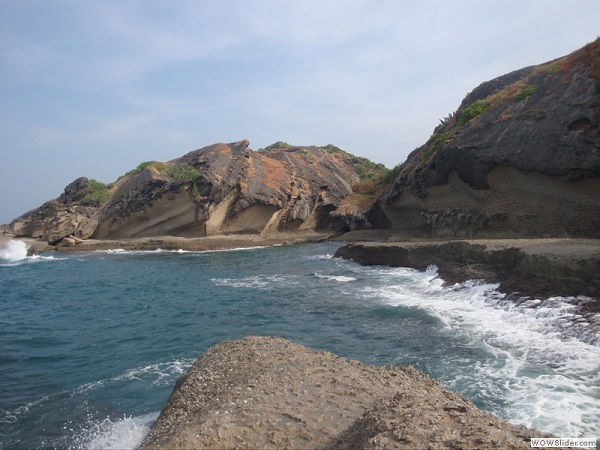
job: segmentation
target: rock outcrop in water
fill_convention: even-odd
[[[268,235],[273,233],[308,230],[334,230],[346,226],[338,217],[334,221],[330,215],[351,192],[353,184],[370,171],[384,168],[364,159],[355,157],[333,146],[319,147],[293,147],[281,142],[259,152],[250,150],[248,140],[229,144],[216,144],[194,151],[167,163],[147,162],[109,186],[82,177],[68,185],[62,195],[13,221],[11,227],[16,236],[40,237],[55,245],[68,238],[69,245],[81,238],[120,239],[168,235],[182,237],[194,237],[243,233]]]
[[[327,352],[311,350],[283,339],[270,337],[248,337],[242,340],[223,342],[207,350],[178,381],[162,413],[141,445],[141,449],[162,448],[303,448],[340,449],[391,448],[530,448],[529,438],[542,436],[539,432],[510,424],[476,408],[471,402],[458,394],[446,391],[442,386],[412,367],[376,367],[345,359]]]
[[[406,234],[437,237],[544,237],[559,236],[600,237],[600,38],[594,42],[567,56],[541,65],[524,68],[484,83],[467,95],[456,112],[443,119],[428,142],[410,154],[394,182],[382,195],[375,211],[380,215],[384,213],[391,227]]]
[[[436,265],[440,276],[447,282],[461,282],[474,279],[484,279],[490,282],[500,283],[500,290],[510,293],[518,292],[523,295],[544,297],[560,295],[567,296],[575,296],[579,295],[593,297],[598,301],[586,303],[586,308],[595,311],[600,310],[600,241],[591,239],[525,239],[513,240],[502,239],[498,240],[457,240],[441,242],[412,242],[356,243],[347,245],[337,250],[334,256],[357,261],[365,265],[382,264],[398,267],[409,267],[424,271],[429,265]]]

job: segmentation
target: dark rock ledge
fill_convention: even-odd
[[[207,350],[178,381],[162,413],[141,445],[141,449],[162,448],[288,448],[305,449],[428,448],[530,448],[531,437],[549,437],[540,432],[511,424],[480,410],[459,394],[450,392],[411,366],[402,367],[394,366],[376,367],[345,359],[324,351],[314,351],[280,338],[268,337],[248,337],[242,340],[222,342]]]
[[[593,298],[593,302],[586,302],[586,308],[597,310],[600,303],[600,239],[555,239],[513,239],[437,241],[415,242],[362,242],[352,243],[338,249],[335,256],[356,261],[366,265],[382,264],[398,267],[407,267],[424,270],[430,265],[437,265],[440,277],[447,283],[461,282],[471,279],[483,279],[487,281],[500,283],[500,290],[510,294],[516,293],[523,296],[545,297],[556,296],[585,296]]]

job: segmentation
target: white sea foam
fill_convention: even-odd
[[[230,252],[254,250],[268,248],[264,246],[254,246],[252,247],[243,247],[226,249],[208,250],[194,250],[172,249],[162,249],[160,248],[152,250],[128,250],[120,248],[116,249],[100,250],[93,251],[97,253],[113,255],[149,255],[165,253],[178,254],[194,254],[213,253]]]
[[[90,421],[87,425],[75,438],[75,444],[74,448],[95,449],[133,449],[137,448],[148,433],[152,424],[160,414],[157,412],[135,417],[124,417],[118,420],[107,418],[100,421]]]
[[[253,246],[249,247],[239,247],[227,249],[206,250],[202,251],[198,251],[198,253],[216,253],[227,252],[248,251],[267,248],[269,247],[267,246]],[[279,246],[279,244],[276,244],[272,247]]]
[[[419,272],[408,269],[397,269],[384,275],[390,280],[379,288],[365,289],[365,296],[381,299],[389,305],[421,308],[437,318],[450,332],[467,338],[490,354],[490,361],[474,363],[470,368],[474,375],[469,379],[470,389],[476,392],[489,392],[491,397],[498,398],[507,404],[503,414],[511,420],[565,436],[580,436],[599,432],[600,414],[597,405],[600,394],[597,385],[600,380],[600,339],[597,332],[600,321],[600,315],[578,316],[574,298],[555,297],[542,300],[525,299],[519,302],[507,299],[505,295],[497,291],[497,285],[471,281],[445,288],[434,267],[425,272]],[[393,283],[394,276],[412,278],[412,283]],[[463,380],[456,379],[447,381],[451,388],[460,385]]]
[[[173,378],[181,375],[194,363],[195,359],[188,359],[184,359],[161,362],[144,366],[136,367],[128,370],[109,379],[98,380],[82,385],[73,391],[71,395],[77,395],[85,392],[94,390],[118,382],[124,382],[136,380],[152,380],[150,384],[154,386],[163,385],[167,385],[173,382]]]
[[[15,262],[23,260],[27,258],[27,246],[24,241],[14,240],[9,240],[0,250],[0,259],[2,259],[11,262]]]
[[[300,282],[298,278],[293,276],[273,275],[266,276],[264,275],[258,275],[236,279],[238,278],[214,278],[210,281],[217,286],[240,288],[267,289],[272,289],[274,284],[295,285],[299,284]]]
[[[57,258],[53,256],[33,255],[28,257],[27,252],[28,248],[25,242],[17,240],[9,240],[0,250],[0,266],[17,266],[30,263],[61,260],[66,258]]]
[[[323,275],[318,273],[314,273],[315,277],[328,280],[340,282],[348,282],[357,281],[357,278],[348,276],[334,275]]]

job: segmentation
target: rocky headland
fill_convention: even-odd
[[[406,235],[437,238],[464,238],[573,237],[600,238],[600,47],[600,39],[567,56],[539,65],[518,70],[483,83],[466,96],[457,110],[441,120],[427,143],[413,151],[404,163],[396,167],[397,176],[380,197],[370,213],[374,221],[385,216],[388,226]]]
[[[222,342],[207,350],[178,381],[163,411],[141,445],[141,449],[165,448],[208,449],[237,448],[300,448],[304,449],[427,448],[530,448],[530,438],[548,435],[520,426],[512,425],[477,408],[461,395],[447,391],[437,382],[410,366],[375,367],[342,358],[328,352],[311,350],[283,339],[272,337],[248,337],[242,340]]]
[[[86,239],[117,240],[166,236],[193,238],[220,235],[269,235],[294,232],[335,231],[344,227],[347,220],[344,214],[333,214],[361,179],[385,170],[384,166],[349,154],[332,145],[324,147],[296,147],[280,142],[259,151],[250,150],[248,140],[229,144],[218,143],[192,152],[166,163],[151,161],[143,163],[114,182],[107,185],[82,177],[69,184],[60,196],[12,221],[8,229],[17,237],[38,238],[53,246],[73,246]]]

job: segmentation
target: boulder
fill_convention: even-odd
[[[324,351],[314,351],[280,338],[268,337],[248,337],[242,340],[223,342],[207,350],[178,381],[164,409],[141,445],[141,449],[164,448],[196,449],[247,448],[359,449],[380,448],[530,448],[530,438],[548,436],[534,430],[511,424],[477,408],[461,395],[447,391],[442,386],[414,368],[394,366],[376,367],[345,359]]]

